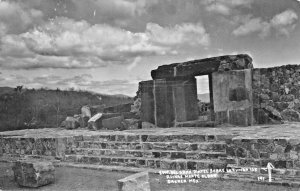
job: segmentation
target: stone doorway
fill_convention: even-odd
[[[141,117],[142,121],[152,123],[159,127],[173,127],[186,122],[198,121],[199,112],[198,107],[196,76],[208,76],[208,82],[210,106],[210,120],[216,124],[230,123],[234,125],[245,126],[252,125],[253,114],[252,99],[252,59],[247,55],[230,55],[223,56],[172,64],[159,66],[157,69],[151,71],[152,80],[139,82],[141,99]]]
[[[198,121],[206,122],[207,121],[211,121],[212,119],[211,113],[213,109],[213,104],[210,98],[209,78],[209,75],[205,75],[201,76],[195,76],[197,85],[197,91],[198,109]]]

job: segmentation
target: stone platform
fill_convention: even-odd
[[[39,157],[52,158],[63,162],[115,166],[135,167],[142,168],[183,170],[188,169],[194,170],[199,169],[206,169],[243,168],[254,167],[260,170],[255,173],[246,173],[230,174],[227,178],[234,179],[264,176],[268,174],[259,168],[265,167],[269,161],[276,167],[273,171],[276,181],[295,182],[300,182],[300,123],[289,123],[287,124],[244,127],[193,128],[141,129],[142,130],[110,131],[70,130],[58,129],[37,129],[3,132],[0,133],[0,158],[12,157],[16,159],[30,157]]]

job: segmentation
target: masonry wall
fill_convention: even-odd
[[[300,65],[287,65],[283,66],[270,68],[259,68],[253,69],[253,95],[254,113],[255,123],[260,124],[270,123],[274,123],[282,121],[300,121]]]

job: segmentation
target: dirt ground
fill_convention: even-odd
[[[55,169],[56,177],[55,183],[35,189],[21,188],[14,182],[13,173],[11,169],[11,165],[7,163],[0,163],[0,190],[23,191],[33,190],[40,191],[101,191],[105,191],[107,190],[112,191],[117,190],[117,180],[125,177],[131,175],[131,173],[126,173],[103,171],[99,171],[86,169],[72,168],[60,167]]]
[[[237,181],[225,181],[214,179],[202,179],[201,178],[200,183],[178,184],[167,184],[165,179],[158,175],[152,175],[150,179],[151,183],[151,190],[154,191],[296,191],[300,190],[300,189],[281,186],[267,185],[258,184],[254,183],[241,182]]]
[[[0,191],[8,190],[15,191],[26,191],[30,190],[41,191],[102,191],[114,191],[118,190],[117,185],[117,180],[125,177],[131,175],[131,173],[100,171],[85,169],[64,167],[56,168],[56,178],[55,183],[35,189],[31,189],[19,187],[14,181],[13,174],[10,163],[0,163]],[[299,189],[280,186],[264,185],[234,181],[224,181],[213,179],[201,179],[201,183],[191,184],[167,184],[165,178],[162,176],[150,174],[150,180],[151,190],[154,191],[259,191],[295,191]]]

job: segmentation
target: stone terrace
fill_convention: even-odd
[[[267,180],[267,172],[259,168],[265,167],[269,161],[277,168],[273,170],[274,178],[277,182],[298,182],[300,186],[300,123],[290,123],[286,124],[257,126],[247,127],[236,127],[200,128],[161,128],[150,129],[119,131],[92,131],[80,129],[76,130],[52,129],[37,129],[3,132],[0,133],[0,158],[3,160],[8,157],[18,158],[31,157],[43,157],[56,159],[62,162],[101,165],[130,167],[158,169],[172,169],[176,170],[191,169],[193,170],[198,169],[242,168],[255,167],[260,169],[259,173],[250,173],[228,174],[223,178],[234,179],[239,179],[241,178],[255,180],[259,176],[265,176]]]
[[[109,130],[93,131],[82,129],[68,130],[60,128],[29,129],[13,131],[0,132],[0,137],[21,138],[59,138],[77,136],[89,136],[112,135],[160,135],[158,136],[171,135],[225,135],[232,136],[233,139],[288,139],[286,140],[295,139],[300,139],[300,123],[294,122],[289,122],[291,123],[272,125],[266,125],[243,127],[225,126],[213,128],[202,128],[185,127],[177,128],[163,128],[141,129],[136,130],[114,131]]]

